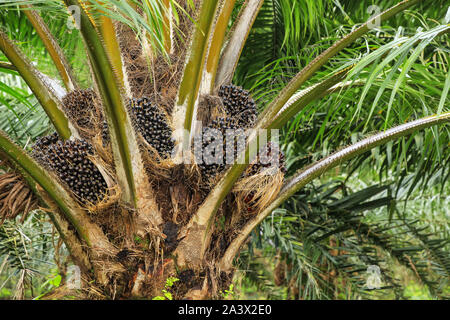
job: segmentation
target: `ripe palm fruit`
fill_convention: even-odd
[[[242,132],[237,131],[239,127],[232,118],[219,118],[211,122],[211,126],[203,128],[202,135],[202,140],[201,155],[196,154],[197,163],[199,163],[199,167],[203,175],[208,179],[223,171],[226,167],[227,163],[227,156],[228,158],[232,155],[227,154],[227,130],[235,130],[231,132],[245,134]],[[233,161],[236,156],[237,151],[236,140],[233,143]],[[213,147],[218,143],[222,144],[222,158],[218,153],[220,149]]]
[[[94,152],[92,146],[83,140],[69,140],[65,141],[59,140],[56,134],[38,139],[33,147],[33,154],[38,161],[49,168],[57,174],[57,175],[82,202],[96,204],[105,194],[107,189],[107,185],[99,170],[89,158]]]
[[[232,118],[237,123],[239,127],[246,128],[253,127],[256,121],[257,117],[257,109],[254,100],[250,97],[249,92],[233,85],[224,85],[219,88],[218,95],[222,100],[227,116]]]
[[[174,147],[174,142],[172,136],[172,131],[163,113],[155,106],[151,104],[150,100],[146,97],[142,97],[142,98],[130,100],[130,107],[139,131],[147,142],[155,149],[161,157],[165,158],[169,157]]]

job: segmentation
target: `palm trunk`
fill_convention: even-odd
[[[179,245],[178,232],[195,210],[196,206],[189,205],[200,195],[186,190],[186,184],[176,184],[163,187],[157,191],[160,206],[167,208],[162,213],[166,222],[161,228],[163,234],[149,232],[143,239],[136,235],[136,217],[132,212],[114,207],[99,213],[92,218],[108,237],[109,241],[114,243],[115,250],[108,252],[101,248],[90,247],[84,256],[88,258],[88,264],[91,268],[81,267],[83,283],[83,292],[89,292],[84,298],[130,299],[143,298],[153,298],[162,295],[164,288],[172,293],[174,299],[197,299],[216,298],[221,291],[229,288],[233,274],[232,269],[225,272],[220,271],[217,267],[228,245],[234,237],[233,225],[224,226],[214,233],[210,251],[200,265],[177,265],[177,257],[174,253]],[[178,279],[171,288],[165,288],[166,281],[169,277]],[[229,211],[224,215],[231,215],[232,207],[223,206],[223,211]],[[74,264],[78,265],[79,258],[72,255]],[[191,247],[196,247],[199,243],[187,243]],[[184,208],[175,213],[173,208]],[[172,173],[181,169],[177,167]]]

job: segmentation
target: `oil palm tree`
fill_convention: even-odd
[[[248,0],[242,4],[235,1],[110,1],[106,4],[100,1],[63,0],[65,8],[58,1],[50,2],[54,10],[71,11],[85,44],[87,59],[93,82],[92,89],[81,89],[76,75],[37,10],[41,1],[17,1],[46,47],[64,85],[64,89],[36,69],[4,31],[0,31],[0,48],[9,61],[4,67],[17,71],[31,89],[57,132],[41,138],[31,147],[21,148],[4,133],[0,132],[0,154],[6,171],[1,178],[8,205],[2,209],[2,218],[13,218],[19,213],[25,214],[39,206],[47,212],[69,251],[73,261],[81,269],[85,298],[112,298],[155,297],[162,291],[169,277],[179,279],[172,288],[175,298],[201,299],[214,297],[229,286],[233,273],[233,261],[253,230],[272,212],[309,183],[333,168],[378,146],[450,120],[450,115],[444,108],[446,93],[434,115],[401,124],[365,138],[302,168],[290,177],[284,177],[283,157],[274,142],[267,142],[268,138],[312,102],[339,92],[347,87],[364,85],[364,80],[349,81],[365,67],[383,56],[389,61],[389,50],[395,47],[406,48],[426,46],[432,39],[448,32],[449,25],[442,25],[408,39],[402,38],[356,63],[352,61],[313,84],[308,82],[328,61],[371,30],[375,22],[382,22],[422,1],[418,0],[402,1],[359,26],[321,53],[289,81],[272,100],[258,107],[247,91],[233,85],[232,81],[240,56],[263,0]],[[207,128],[214,129],[213,134],[225,134],[228,130],[237,129],[244,138],[243,148],[232,147],[235,162],[223,165],[222,145],[214,151],[220,163],[209,163],[207,155],[212,139],[203,134]],[[262,151],[280,165],[267,167]],[[239,5],[239,14],[232,20],[235,5]]]

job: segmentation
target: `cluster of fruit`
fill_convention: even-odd
[[[61,141],[56,133],[52,135],[40,138],[36,142],[32,147],[35,158],[43,165],[51,169],[69,188],[83,203],[90,203],[94,204],[99,202],[105,194],[107,190],[107,185],[103,177],[98,169],[88,157],[93,155],[93,149],[91,145],[85,141],[80,139]]]
[[[136,122],[137,128],[147,142],[158,152],[161,157],[165,158],[169,158],[174,148],[174,142],[172,136],[172,130],[169,125],[166,118],[163,113],[159,110],[157,106],[153,105],[148,98],[144,97],[142,98],[130,100],[130,109]]]

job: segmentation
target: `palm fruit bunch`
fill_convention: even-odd
[[[253,127],[256,121],[257,117],[257,110],[255,101],[251,98],[249,92],[231,84],[232,85],[222,85],[219,89],[218,95],[221,99],[228,117],[230,117],[236,122],[239,127],[245,128],[249,128]]]
[[[226,117],[228,118],[219,118],[212,121],[209,127],[203,128],[202,133],[201,155],[196,154],[197,163],[203,175],[208,179],[223,171],[226,167],[227,163],[227,157],[231,157],[226,153],[227,143],[227,130],[233,130],[237,132],[236,130],[240,129],[233,119]],[[216,154],[217,148],[213,148],[216,143],[222,143],[222,159],[215,159],[220,155]],[[233,147],[234,151],[233,160],[236,155],[237,151],[236,141],[233,141]],[[218,130],[219,134],[213,130]],[[210,149],[215,152],[209,152]],[[223,139],[218,141],[219,138]]]
[[[260,150],[255,160],[250,165],[245,174],[247,177],[255,175],[272,168],[275,170],[279,169],[284,175],[286,172],[285,161],[285,157],[283,153],[280,149],[278,145],[271,141],[270,140],[265,147]]]
[[[76,90],[72,91],[62,98],[62,103],[65,110],[71,119],[74,120],[77,125],[78,126],[84,129],[93,129],[92,116],[92,112],[95,112],[95,100],[97,100],[97,95],[93,89],[83,89],[81,90]]]
[[[134,98],[130,100],[130,108],[137,126],[138,131],[142,134],[143,138],[154,148],[162,158],[169,158],[174,147],[174,141],[172,137],[172,131],[163,112],[159,110],[156,106],[151,104],[150,100],[146,96],[138,99]]]
[[[110,141],[109,130],[108,126],[107,121],[103,121],[102,126],[101,134],[102,136],[102,140],[103,146],[106,146]]]
[[[93,147],[85,141],[77,139],[64,141],[60,140],[56,134],[40,138],[36,142],[33,146],[33,156],[43,165],[55,172],[56,174],[78,198],[82,203],[98,203],[105,194],[107,190],[107,185],[99,170],[89,158],[94,154]]]
[[[222,85],[219,89],[218,95],[221,99],[226,113],[226,117],[213,120],[208,127],[204,128],[202,134],[202,156],[196,156],[199,167],[203,175],[208,179],[223,171],[227,165],[227,158],[235,160],[238,149],[235,141],[243,140],[237,137],[233,144],[233,156],[226,153],[227,144],[226,137],[227,130],[235,130],[242,129],[242,131],[235,131],[235,135],[245,134],[243,131],[254,126],[257,118],[257,110],[255,102],[250,96],[249,92],[233,85]],[[213,143],[216,143],[217,136],[207,134],[210,129],[218,129],[222,136],[223,150],[223,159],[217,163],[212,163],[218,155],[214,154],[205,154],[205,149]]]

